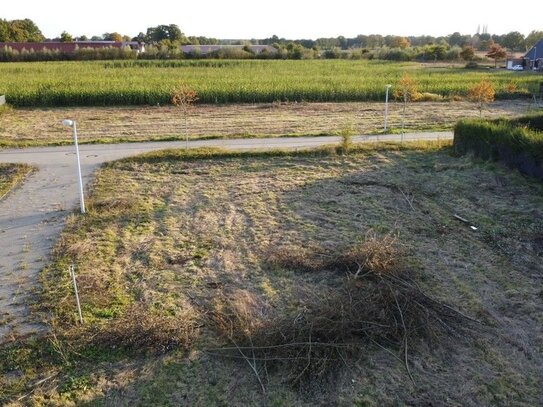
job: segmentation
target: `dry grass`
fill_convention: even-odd
[[[341,254],[334,264],[336,268],[345,269],[349,272],[354,270],[354,277],[357,278],[364,274],[384,275],[393,274],[402,255],[397,244],[397,236],[390,233],[381,237],[377,236],[371,229],[366,235],[365,240],[359,245],[346,251],[345,253]]]
[[[341,134],[347,123],[356,134],[374,134],[383,130],[383,103],[277,103],[249,105],[198,105],[193,108],[188,119],[189,138],[194,139],[213,137],[217,138],[257,136],[314,135]],[[84,108],[22,109],[12,110],[1,117],[0,136],[0,146],[41,145],[71,143],[71,133],[60,124],[67,117],[77,120],[80,142],[110,142],[185,139],[184,118],[176,107],[129,107],[109,108]],[[408,130],[452,128],[459,119],[478,116],[472,104],[465,102],[446,102],[434,103],[414,103],[409,107],[405,125]],[[528,101],[501,101],[493,103],[484,117],[511,117],[525,114],[530,105]],[[401,127],[401,103],[391,103],[389,107],[389,126],[391,130]]]
[[[284,246],[279,243],[271,245],[266,254],[267,262],[273,267],[287,268],[294,271],[317,272],[325,269],[338,271],[351,274],[356,277],[365,272],[377,274],[385,273],[395,267],[402,254],[397,243],[397,236],[391,233],[379,237],[373,230],[369,230],[361,243],[356,246],[343,251],[339,250],[339,253],[331,252],[322,247]]]
[[[63,397],[72,403],[168,405],[430,405],[536,405],[541,398],[543,302],[540,269],[543,229],[543,186],[499,166],[451,156],[449,149],[407,148],[391,150],[373,147],[338,156],[330,149],[319,154],[231,155],[222,152],[217,159],[207,152],[157,154],[115,162],[99,171],[87,215],[69,218],[53,265],[43,273],[44,294],[40,297],[47,313],[54,315],[62,331],[78,328],[73,293],[66,267],[73,262],[76,266],[86,327],[90,333],[105,329],[100,341],[68,354],[68,368],[55,351],[51,363],[44,352],[27,357],[23,346],[0,352],[0,383],[2,403],[20,396],[50,371],[57,372],[63,393],[51,387],[44,392],[54,406]],[[255,346],[286,345],[304,341],[304,347],[289,347],[289,359],[300,350],[295,363],[276,361],[282,355],[270,349],[257,351]],[[448,306],[483,323],[465,336],[465,320]],[[226,347],[235,360],[210,355],[211,350]],[[453,217],[457,213],[478,227],[477,232]],[[159,338],[156,350],[139,329]],[[137,322],[129,316],[134,306],[143,313]],[[177,348],[159,357],[149,355],[173,347]],[[183,337],[185,331],[190,339],[170,342],[170,338]],[[286,381],[316,386],[285,386]],[[120,322],[129,335],[113,329]],[[359,343],[362,350],[348,348],[350,342]],[[414,384],[406,370],[405,353]],[[313,346],[318,341],[335,347]],[[259,358],[275,358],[265,365]],[[316,363],[304,371],[309,359]]]
[[[93,346],[127,350],[133,352],[156,352],[163,353],[179,348],[188,349],[196,337],[197,325],[194,312],[189,308],[182,313],[174,317],[162,315],[151,309],[146,304],[136,303],[128,308],[121,317],[112,322],[95,327],[95,332],[91,333],[90,342]]]
[[[34,169],[30,166],[25,164],[6,164],[0,163],[0,200],[4,197],[14,188],[20,183],[23,182],[24,178]]]
[[[376,347],[403,354],[403,360],[410,376],[408,357],[409,348],[419,346],[420,341],[431,341],[436,345],[438,339],[467,330],[474,320],[426,294],[416,282],[416,277],[412,271],[406,270],[392,234],[382,237],[370,232],[363,243],[342,253],[323,254],[322,250],[310,253],[306,250],[302,253],[292,249],[275,252],[268,260],[275,266],[285,267],[297,272],[318,272],[325,278],[325,273],[340,272],[346,276],[327,293],[314,293],[303,300],[303,306],[290,313],[280,312],[274,317],[269,307],[245,292],[223,300],[210,316],[218,330],[235,347],[225,347],[212,350],[213,354],[247,361],[262,384],[261,375],[267,375],[271,368],[292,384],[321,384],[342,367],[349,367],[348,362]]]

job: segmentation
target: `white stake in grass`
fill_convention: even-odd
[[[73,284],[76,299],[77,307],[79,315],[80,323],[83,324],[83,320],[79,297],[76,280],[75,269],[74,265],[71,265],[69,269]]]

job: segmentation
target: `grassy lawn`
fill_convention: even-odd
[[[32,169],[30,166],[23,164],[4,164],[0,163],[0,199],[7,195],[14,187],[24,180],[24,179]]]
[[[191,110],[188,125],[190,139],[335,135],[347,131],[359,134],[375,134],[383,131],[383,103],[368,102],[364,103],[289,103],[222,105],[197,105]],[[79,141],[83,143],[109,143],[131,141],[170,140],[185,140],[183,117],[179,109],[172,107],[156,107],[126,107],[52,108],[12,109],[0,114],[0,147],[15,147],[68,144],[73,142],[71,132],[60,123],[68,118],[78,121]],[[410,131],[451,129],[459,119],[478,117],[478,112],[470,102],[421,102],[411,104],[406,111],[405,130]],[[513,117],[526,114],[532,104],[528,101],[517,100],[513,101],[498,101],[485,108],[484,118]],[[389,131],[400,131],[402,104],[391,102],[389,108]]]
[[[110,163],[99,171],[85,216],[72,215],[55,249],[55,260],[42,274],[43,292],[37,306],[51,320],[52,332],[44,339],[10,344],[0,350],[0,402],[19,399],[32,405],[271,405],[454,405],[531,406],[541,401],[543,302],[540,259],[543,252],[543,185],[498,165],[453,156],[449,145],[415,144],[353,148],[347,153],[334,149],[294,153],[230,153],[213,150],[160,152]],[[67,267],[76,265],[85,325],[79,326]]]

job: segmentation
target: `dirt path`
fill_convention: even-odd
[[[210,137],[225,138],[259,136],[269,137],[288,135],[330,135],[348,129],[360,134],[374,134],[383,128],[383,103],[284,103],[228,105],[197,105],[191,112],[189,119],[190,138]],[[0,135],[0,145],[10,146],[21,146],[26,144],[39,145],[70,142],[71,133],[60,124],[62,120],[68,118],[78,120],[81,142],[101,140],[109,142],[163,140],[167,138],[183,138],[183,120],[179,109],[172,107],[114,107],[27,109],[17,109],[1,116]],[[422,102],[410,104],[407,108],[405,126],[408,131],[419,131],[438,128],[451,128],[461,118],[479,116],[478,109],[470,102]],[[488,118],[518,116],[526,113],[531,105],[530,101],[521,100],[495,102],[482,112]],[[390,102],[388,126],[394,129],[401,127],[401,103]]]
[[[0,310],[0,343],[16,336],[32,334],[44,329],[29,313],[28,304],[37,285],[38,272],[46,265],[53,246],[64,224],[65,218],[76,206],[78,198],[74,149],[70,146],[0,151],[0,162],[27,163],[36,166],[39,170],[31,175],[24,183],[0,202]],[[156,142],[154,143],[140,143],[101,145],[85,145],[81,147],[81,155],[83,179],[85,184],[89,183],[95,170],[104,162],[142,153],[166,148],[185,147],[184,142]],[[289,138],[219,140],[190,141],[190,147],[220,147],[239,150],[285,148],[304,148],[339,142],[339,137],[301,137]],[[404,136],[406,140],[452,139],[452,132],[441,133],[415,133]],[[400,136],[356,136],[353,141],[399,140]]]

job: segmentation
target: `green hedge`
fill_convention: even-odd
[[[539,131],[539,132],[543,131],[543,113],[538,115],[533,115],[525,116],[513,119],[509,121],[512,126],[517,127],[521,126],[523,127],[527,127],[532,130]]]
[[[485,120],[464,120],[457,123],[454,132],[454,150],[460,154],[472,153],[480,158],[501,161],[511,167],[516,168],[528,175],[543,179],[543,114],[510,119],[500,119],[491,121]]]

